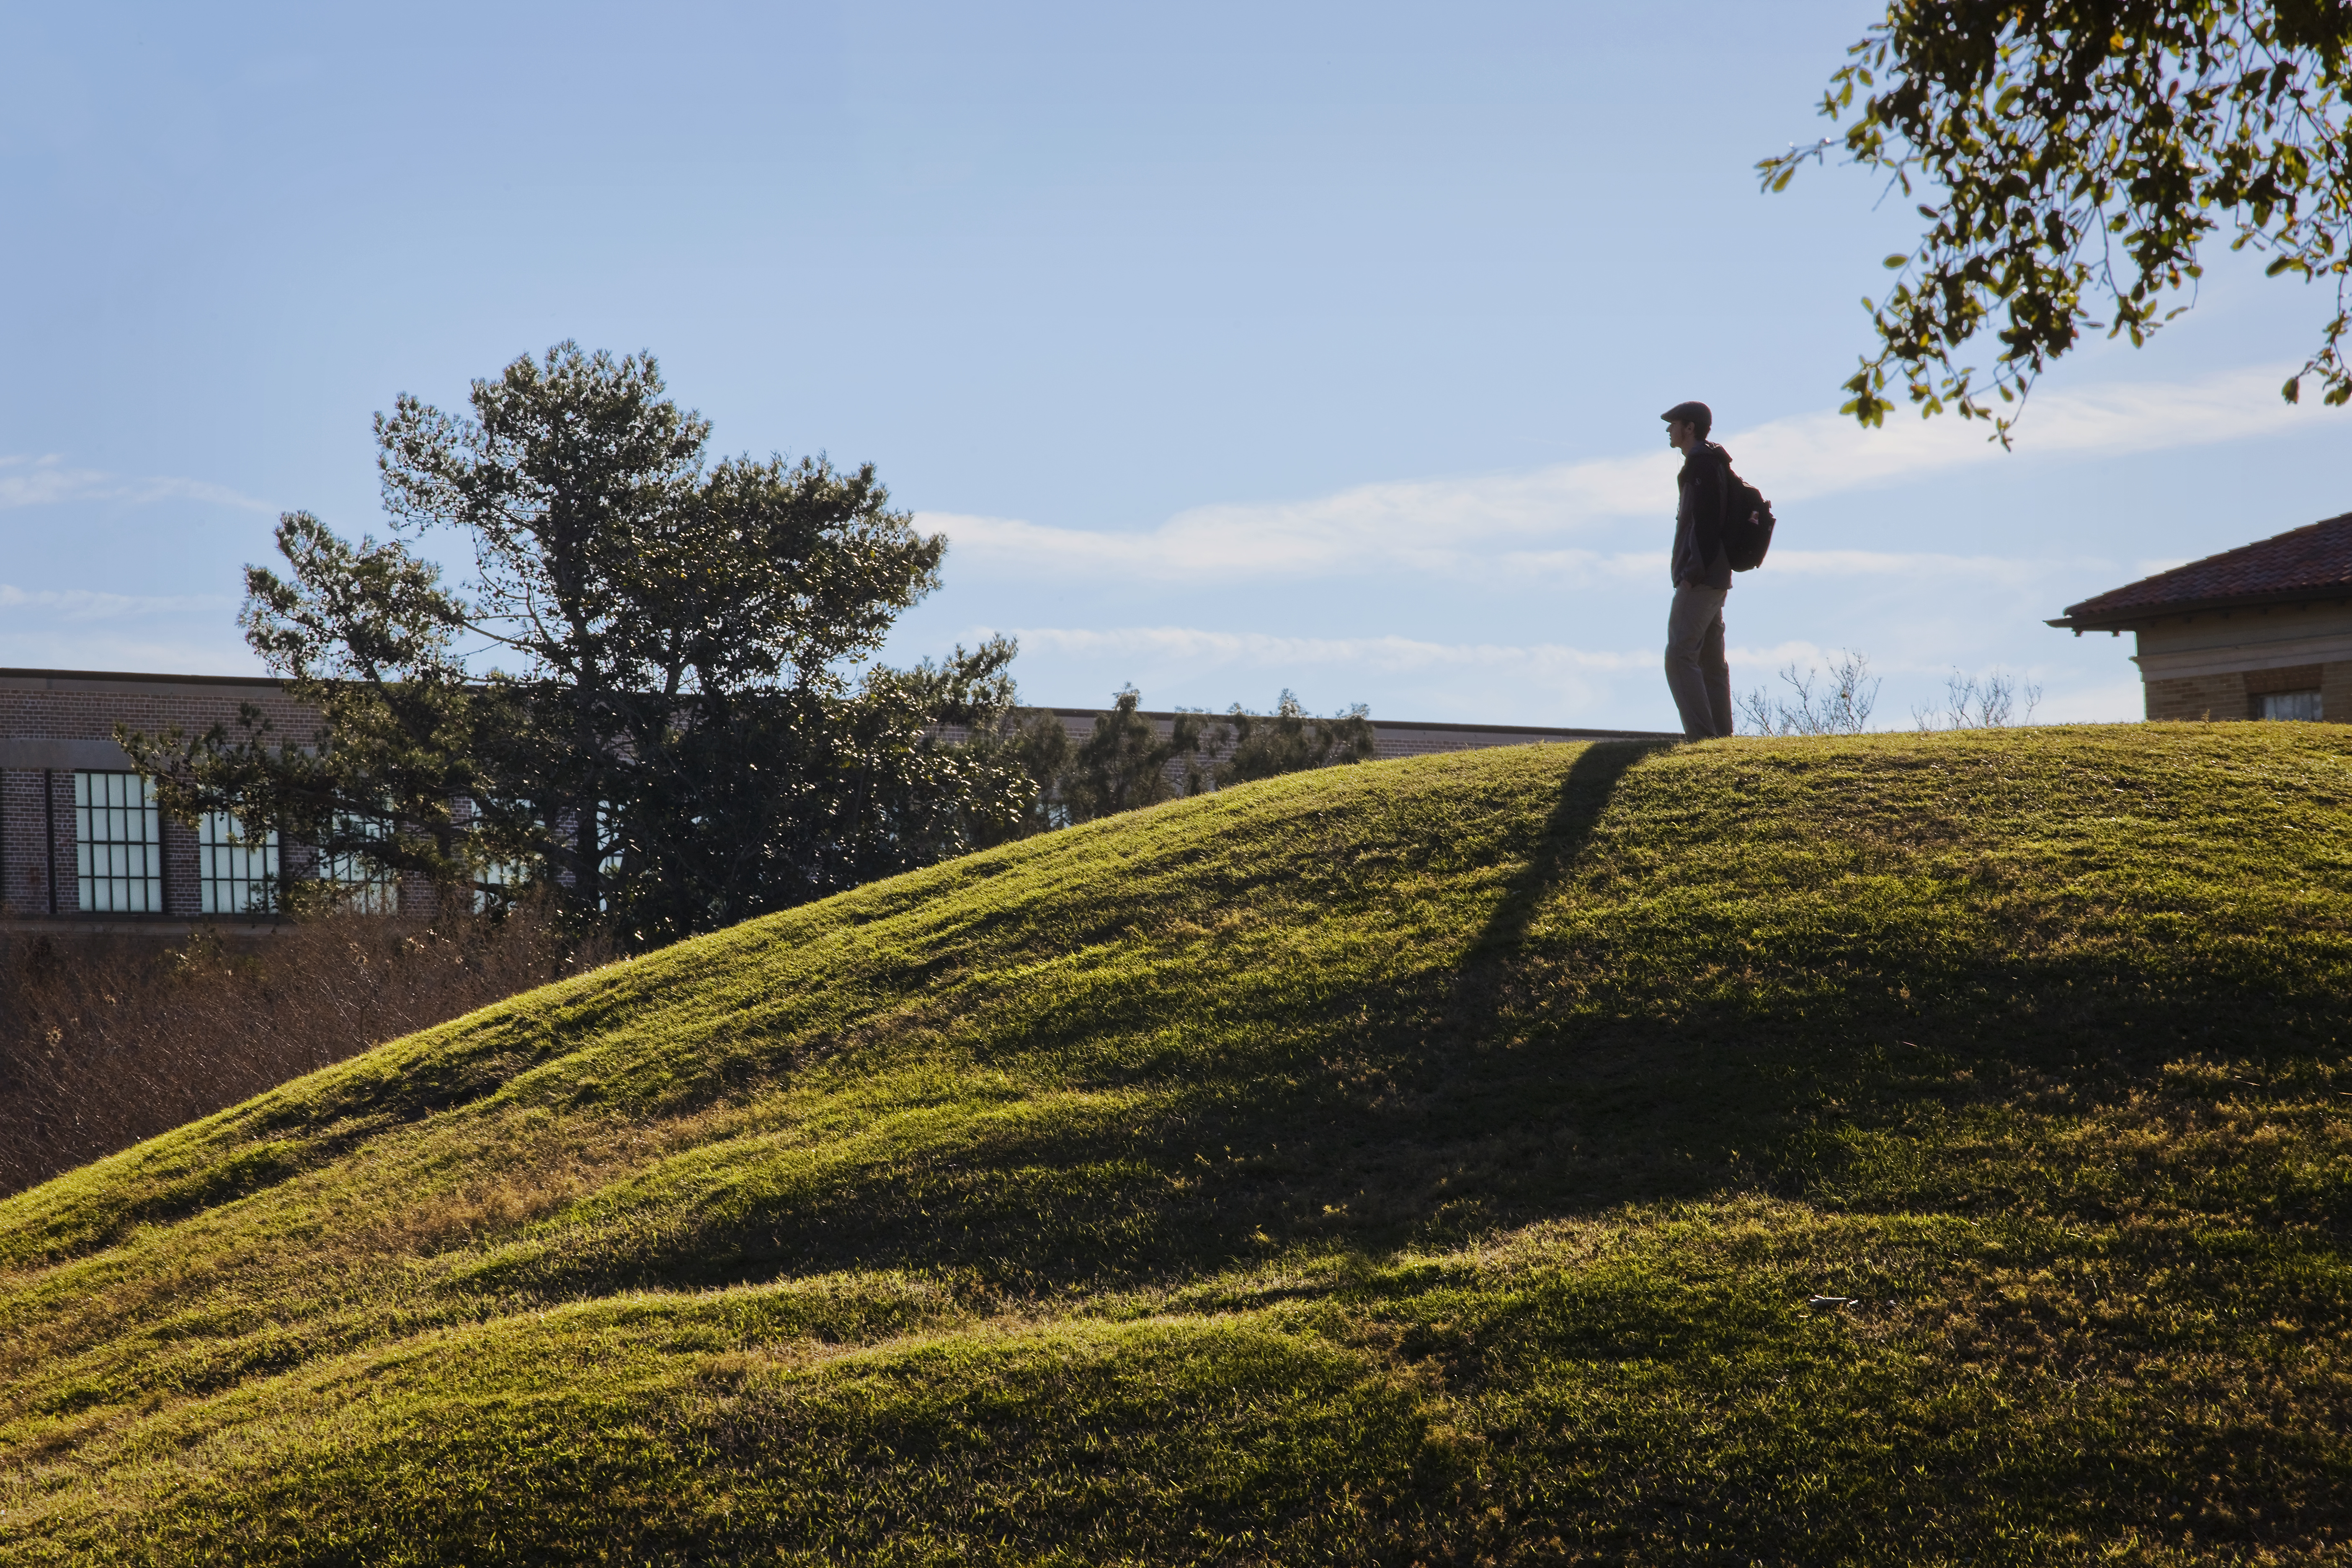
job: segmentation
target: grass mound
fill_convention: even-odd
[[[971,857],[532,993],[328,1069],[0,1204],[0,1553],[12,1562],[2038,1562],[2344,1561],[2352,1518],[2352,737],[2336,727],[2235,724],[1496,751],[1290,776]]]

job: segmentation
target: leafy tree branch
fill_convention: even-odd
[[[1765,190],[1785,190],[1801,164],[1837,150],[1916,201],[1927,231],[1912,252],[1885,258],[1896,278],[1884,300],[1867,300],[1877,344],[1847,384],[1843,411],[1867,426],[1883,424],[1894,389],[1922,411],[1988,419],[2005,446],[2021,410],[1997,411],[1989,397],[2015,406],[2047,366],[2094,330],[2138,343],[2193,302],[2204,243],[2226,233],[2231,247],[2269,254],[2268,274],[2334,283],[2333,316],[2283,395],[2294,403],[2310,378],[2330,405],[2352,401],[2352,374],[2344,354],[2352,274],[2351,5],[2327,0],[1895,0],[1832,77],[1820,110],[1843,132],[1758,163]],[[1964,349],[1988,331],[1997,347],[1988,372],[1960,362]]]

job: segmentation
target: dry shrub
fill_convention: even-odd
[[[274,935],[231,948],[205,930],[178,948],[151,941],[11,932],[0,925],[0,1194],[14,1192],[370,1047],[609,959],[607,943],[562,934],[542,910],[523,905],[497,919],[466,916],[423,925],[354,913],[281,927]]]

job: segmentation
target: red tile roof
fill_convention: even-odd
[[[2239,605],[2275,603],[2352,595],[2352,512],[2179,566],[2074,605],[2050,625],[2084,629],[2104,629],[2146,622],[2165,615]]]

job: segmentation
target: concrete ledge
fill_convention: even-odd
[[[132,772],[133,765],[131,757],[113,740],[80,739],[15,738],[0,740],[0,767],[28,770],[88,771]]]

